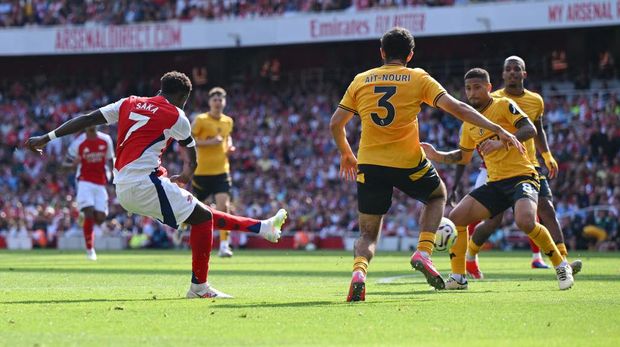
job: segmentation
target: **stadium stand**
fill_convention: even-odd
[[[461,5],[491,1],[461,0],[331,0],[326,1],[314,0],[234,0],[230,1],[216,0],[156,0],[136,1],[114,0],[109,1],[99,0],[31,0],[27,1],[1,0],[0,5],[0,27],[17,27],[34,25],[49,26],[60,25],[107,24],[116,25],[149,22],[160,22],[175,19],[183,21],[199,20],[222,20],[234,18],[250,18],[276,16],[289,16],[301,13],[314,13],[334,11],[360,11],[379,8],[383,9],[425,6],[446,6]]]
[[[270,202],[275,201],[287,206],[293,213],[285,230],[313,232],[322,237],[339,236],[357,229],[355,187],[342,182],[338,176],[338,158],[328,130],[329,119],[347,81],[333,81],[318,87],[289,83],[275,87],[246,85],[232,90],[227,112],[236,119],[234,136],[238,150],[232,157],[234,211],[244,215],[264,216],[278,209]],[[63,121],[80,110],[92,109],[110,102],[132,90],[145,90],[144,94],[151,94],[147,76],[140,79],[141,88],[125,79],[107,89],[104,83],[73,80],[58,85],[40,76],[29,80],[15,81],[3,86],[0,96],[0,234],[8,239],[18,235],[27,235],[35,240],[34,246],[54,246],[60,235],[81,234],[75,202],[74,172],[63,172],[60,165],[70,139],[57,140],[49,145],[42,161],[19,147],[31,134],[47,132],[52,125]],[[620,245],[620,236],[617,214],[620,209],[620,94],[602,88],[557,92],[551,88],[546,98],[546,122],[550,144],[560,164],[560,176],[551,182],[559,215],[571,247],[617,249]],[[134,239],[130,246],[168,247],[181,244],[182,238],[171,230],[145,218],[127,215],[115,201],[113,189],[110,185],[111,206],[109,219],[97,233]],[[458,139],[458,123],[438,110],[426,107],[419,116],[421,138],[442,147],[454,147]],[[411,202],[398,193],[384,228],[384,235],[410,235],[417,232],[420,204]],[[190,119],[206,108],[207,99],[205,89],[195,91],[186,111]],[[181,170],[173,146],[165,155],[164,162],[170,173]],[[502,233],[494,239],[497,246],[505,245],[511,234],[511,217],[507,216]],[[584,236],[586,225],[606,229],[607,235],[601,240]],[[440,172],[449,188],[454,184],[452,167],[440,166]],[[468,167],[466,192],[475,179],[477,168],[475,164]],[[459,83],[447,82],[446,86],[457,96],[461,96]],[[105,131],[114,135],[114,128]]]

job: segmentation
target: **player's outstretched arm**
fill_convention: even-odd
[[[553,178],[557,175],[558,171],[558,164],[550,151],[547,139],[545,130],[544,129],[542,117],[539,117],[534,124],[538,133],[534,136],[536,147],[541,154],[544,160],[545,164],[549,171],[549,177]]]
[[[353,116],[353,112],[348,111],[341,108],[337,108],[330,121],[330,128],[332,135],[341,155],[340,172],[341,177],[345,179],[354,181],[357,176],[357,160],[354,154],[347,139],[345,126],[350,121]]]
[[[526,116],[521,119],[515,125],[518,129],[514,134],[517,139],[522,142],[526,141],[532,138],[536,135],[536,130],[534,126],[531,122]],[[500,149],[505,146],[499,141],[490,139],[485,141],[480,145],[479,150],[484,154],[482,155],[487,155],[492,152]]]
[[[42,150],[48,142],[56,138],[76,133],[81,131],[89,127],[98,125],[107,124],[106,120],[100,110],[96,110],[85,115],[82,115],[72,119],[64,123],[59,127],[45,135],[32,137],[27,140],[25,144],[31,152],[42,154]]]
[[[460,149],[453,150],[448,152],[444,151],[437,151],[434,146],[428,143],[422,142],[421,145],[428,159],[432,161],[449,164],[462,164],[464,165],[470,162],[473,155],[473,151],[464,151]]]
[[[521,153],[525,153],[525,148],[521,142],[517,138],[495,123],[489,120],[472,107],[458,100],[446,93],[440,97],[436,103],[436,105],[462,121],[478,126],[491,131],[498,135],[501,142],[507,147],[512,145],[516,147]]]

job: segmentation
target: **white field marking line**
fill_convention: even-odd
[[[416,284],[421,283],[426,283],[425,279],[413,281],[405,281],[401,282],[398,280],[412,278],[417,278],[419,277],[413,274],[411,275],[402,275],[389,277],[379,278],[376,283],[379,284],[390,284],[395,282]],[[468,278],[472,282],[529,282],[535,280],[526,280],[522,278],[495,278],[479,280]]]
[[[377,280],[377,284],[388,284],[396,282],[398,280],[406,278],[416,278],[417,276],[416,276],[412,274],[408,275],[403,275],[388,277],[381,278]],[[409,282],[412,283],[426,283],[425,279],[424,281],[419,281]]]

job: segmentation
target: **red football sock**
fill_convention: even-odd
[[[214,227],[221,230],[238,231],[246,232],[259,233],[261,225],[261,221],[255,219],[244,217],[236,216],[210,208],[209,209],[213,215],[213,223]]]
[[[192,252],[192,283],[201,284],[207,282],[210,254],[213,242],[213,221],[212,219],[205,222],[192,226],[190,234],[190,244]]]
[[[531,238],[529,240],[530,246],[532,253],[539,253],[540,251],[540,249]]]
[[[467,226],[468,237],[469,235],[470,239],[473,234],[474,234],[476,226],[482,221],[478,221],[473,223],[472,223]]]
[[[94,225],[94,220],[91,218],[85,218],[83,224],[83,232],[85,240],[86,248],[88,250],[92,249],[94,245],[94,235],[93,231]]]

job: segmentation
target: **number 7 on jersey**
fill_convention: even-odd
[[[133,132],[142,127],[145,126],[150,119],[149,117],[133,112],[132,111],[129,115],[129,119],[137,121],[128,131],[123,141],[120,146],[124,146],[123,145]]]

